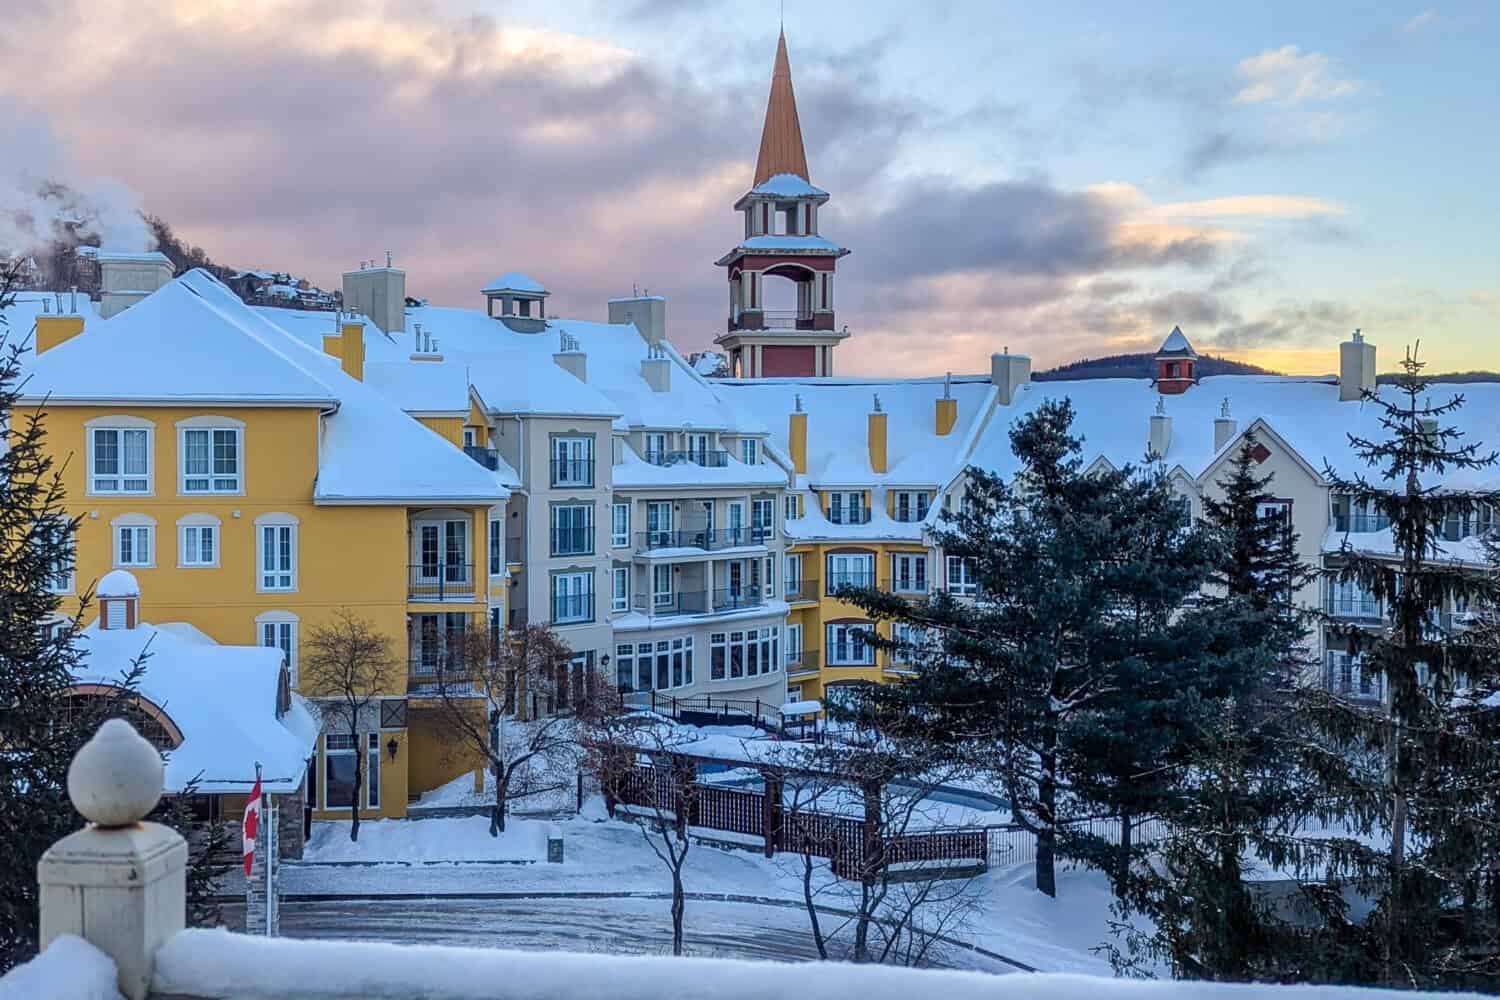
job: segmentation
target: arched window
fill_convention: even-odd
[[[67,722],[88,719],[100,710],[100,700],[113,698],[118,700],[109,715],[125,718],[152,745],[163,751],[175,749],[183,743],[183,735],[180,729],[160,707],[142,696],[135,694],[122,695],[120,687],[104,684],[82,684],[74,686],[66,695],[64,717]]]

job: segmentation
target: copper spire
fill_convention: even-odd
[[[779,36],[770,92],[753,185],[758,185],[778,174],[793,174],[810,183],[810,179],[793,89],[784,33]]]

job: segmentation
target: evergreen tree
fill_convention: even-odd
[[[1037,836],[1036,886],[1054,896],[1058,846],[1085,855],[1098,845],[1068,829],[1070,821],[1103,811],[1146,811],[1156,790],[1155,769],[1176,751],[1180,718],[1192,715],[1202,682],[1202,658],[1189,652],[1206,622],[1172,613],[1206,580],[1214,550],[1202,532],[1180,529],[1180,510],[1160,470],[1084,470],[1070,402],[1046,402],[1011,429],[1011,444],[1024,469],[1011,484],[981,469],[971,469],[964,508],[937,533],[945,554],[969,560],[979,585],[980,599],[970,602],[942,592],[916,604],[882,591],[845,588],[839,593],[878,620],[901,623],[927,639],[904,641],[916,675],[904,684],[866,689],[859,708],[892,739],[906,740],[926,754],[932,745],[987,768],[1006,792],[1016,821]],[[877,648],[893,641],[871,636]]]
[[[1337,626],[1334,633],[1362,658],[1362,670],[1380,679],[1384,702],[1374,709],[1326,692],[1307,696],[1307,715],[1320,737],[1303,755],[1330,795],[1329,806],[1356,835],[1338,849],[1343,876],[1362,880],[1375,909],[1351,943],[1334,958],[1348,969],[1344,979],[1417,986],[1496,984],[1494,844],[1497,769],[1494,718],[1468,694],[1493,688],[1497,665],[1492,651],[1446,625],[1448,610],[1494,599],[1492,578],[1465,563],[1468,544],[1444,545],[1445,526],[1463,525],[1500,501],[1496,491],[1468,488],[1497,458],[1442,421],[1464,405],[1461,394],[1433,404],[1415,351],[1407,351],[1394,393],[1366,393],[1364,405],[1375,409],[1383,434],[1350,437],[1351,446],[1376,474],[1347,477],[1330,467],[1324,471],[1332,492],[1389,520],[1389,550],[1377,553],[1344,539],[1331,579],[1356,585],[1388,610],[1380,627]],[[1455,541],[1466,532],[1449,530]]]
[[[72,565],[76,521],[66,516],[61,476],[45,446],[45,413],[17,410],[23,345],[31,335],[8,330],[5,315],[20,266],[0,266],[0,425],[9,435],[8,448],[0,449],[0,613],[0,749],[0,865],[0,972],[23,960],[35,951],[38,928],[36,865],[45,849],[78,827],[78,819],[66,794],[66,773],[74,753],[88,735],[69,723],[65,697],[78,656],[72,641],[79,619],[59,619],[61,602],[52,585],[61,570]]]

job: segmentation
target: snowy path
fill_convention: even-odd
[[[545,950],[653,954],[670,953],[670,901],[663,899],[471,899],[435,898],[415,900],[314,901],[290,900],[282,905],[282,934],[295,938],[335,938],[415,944],[441,944]],[[686,946],[692,955],[780,960],[809,960],[817,958],[805,914],[799,909],[740,903],[689,900],[685,913]],[[1002,973],[1016,971],[1015,967],[963,948],[945,946],[934,955],[933,966]],[[231,903],[224,908],[225,922],[233,929],[243,928],[243,905]]]

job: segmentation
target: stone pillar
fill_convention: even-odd
[[[62,933],[80,936],[110,956],[117,963],[119,992],[129,1000],[142,1000],[149,992],[155,951],[185,926],[187,843],[167,826],[141,821],[160,800],[164,770],[160,754],[123,719],[109,719],[77,754],[68,771],[68,790],[73,806],[91,824],[51,846],[37,865],[40,890],[40,947],[44,949]]]

